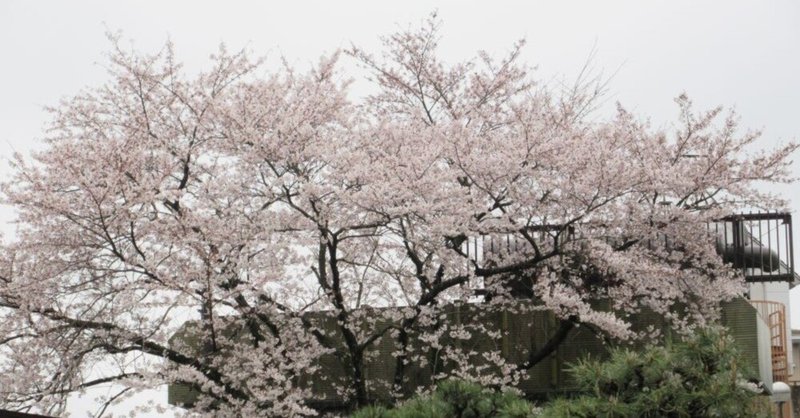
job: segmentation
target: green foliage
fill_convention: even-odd
[[[651,346],[640,352],[624,349],[612,350],[609,361],[584,360],[574,365],[571,370],[580,386],[582,395],[572,398],[558,398],[542,409],[511,393],[500,393],[484,389],[475,384],[459,381],[444,381],[432,395],[416,397],[394,409],[376,406],[359,410],[352,418],[474,418],[491,417],[514,418],[532,417],[549,418],[697,418],[701,417],[750,418],[770,416],[766,400],[749,389],[742,376],[748,376],[747,371],[742,369],[744,363],[731,338],[719,329],[704,329],[686,340],[659,346]]]
[[[609,361],[603,362],[585,360],[573,366],[572,370],[585,395],[570,399],[565,398],[556,400],[541,412],[543,418],[579,417],[583,418],[664,417],[748,417],[770,416],[763,409],[763,402],[758,402],[758,395],[745,387],[742,368],[743,362],[730,337],[718,329],[706,329],[681,342],[671,343],[664,346],[651,346],[641,352],[620,349],[612,352]]]
[[[502,393],[484,389],[475,384],[461,381],[447,381],[440,384],[433,394],[426,396],[419,396],[414,398],[394,409],[388,409],[381,406],[376,406],[365,408],[354,414],[352,418],[527,418],[536,416],[537,409],[530,403],[512,393]]]

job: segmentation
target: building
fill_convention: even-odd
[[[795,284],[800,283],[794,269],[791,217],[788,213],[752,213],[728,217],[708,225],[709,230],[716,234],[716,250],[724,260],[741,270],[748,284],[748,294],[723,306],[721,323],[729,329],[744,353],[745,359],[756,377],[768,388],[777,380],[788,381],[795,364],[800,365],[800,357],[796,361],[790,356],[789,291]],[[446,321],[456,324],[472,321],[477,317],[490,329],[504,330],[500,344],[503,357],[510,362],[520,364],[528,353],[544,344],[543,335],[548,335],[555,326],[553,315],[547,312],[511,313],[507,312],[478,316],[480,304],[454,304],[446,307]],[[529,371],[529,378],[518,385],[530,398],[545,397],[554,392],[568,391],[572,388],[567,365],[589,354],[596,356],[606,352],[608,347],[602,339],[589,330],[582,328],[571,334],[568,341]],[[320,360],[322,368],[329,371],[329,379],[312,379],[307,383],[315,395],[315,403],[334,405],[339,401],[334,387],[347,381],[335,354]],[[366,374],[371,382],[391,381],[393,374],[393,342],[387,337],[375,341],[376,354],[365,366]],[[481,240],[466,243],[469,257],[484,257],[501,247],[500,242]],[[193,397],[190,388],[173,384],[169,389],[169,402],[173,404],[191,404]],[[643,313],[633,320],[635,326],[643,327],[649,326],[666,327],[663,318],[651,313]],[[312,312],[307,318],[335,330],[335,319],[324,312]],[[430,378],[430,372],[410,366],[411,385]],[[476,338],[469,343],[479,351],[484,344],[497,343]],[[191,339],[191,331],[185,331],[175,336],[184,342]],[[381,390],[373,390],[369,396],[379,399],[389,395]],[[515,243],[505,242],[505,248],[516,250]],[[453,340],[451,344],[463,344]]]

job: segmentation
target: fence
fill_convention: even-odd
[[[708,231],[715,237],[717,252],[725,262],[740,270],[748,282],[786,281],[790,282],[795,280],[795,273],[793,257],[793,241],[791,215],[787,213],[769,212],[732,215],[707,224]],[[521,256],[532,255],[534,251],[532,245],[518,234],[487,234],[467,239],[461,248],[469,260],[481,265],[497,257],[501,258],[510,254]],[[543,253],[578,236],[573,226],[553,225],[543,225],[524,229]],[[598,231],[597,236],[613,244],[615,240],[622,241],[622,237],[610,237]],[[664,236],[657,244],[648,240],[648,245],[661,245],[669,247],[672,243]]]

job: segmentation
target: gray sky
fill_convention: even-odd
[[[96,86],[106,80],[103,57],[110,45],[103,33],[118,30],[141,51],[156,52],[169,36],[189,70],[199,69],[221,41],[233,49],[246,47],[276,63],[282,55],[303,68],[323,54],[354,43],[370,50],[378,50],[378,36],[420,21],[436,9],[444,22],[441,50],[449,60],[469,58],[478,48],[501,55],[520,37],[528,40],[523,59],[538,66],[538,77],[545,81],[574,76],[595,48],[594,68],[614,77],[609,84],[608,109],[616,100],[640,116],[649,117],[655,126],[667,126],[678,114],[673,98],[685,90],[700,109],[717,105],[735,106],[745,127],[764,130],[761,144],[769,146],[800,137],[800,3],[793,0],[764,2],[742,1],[493,1],[381,1],[209,2],[197,1],[1,1],[0,10],[0,158],[8,158],[14,150],[25,153],[35,147],[47,115],[42,108],[87,86]],[[791,199],[796,225],[800,207],[799,184],[773,189]],[[800,328],[800,292],[793,292],[792,322]],[[73,402],[70,409],[77,413],[87,409],[88,401]],[[793,164],[795,175],[800,177],[800,154]],[[0,224],[10,219],[10,212],[0,210]],[[9,173],[3,163],[0,176]]]

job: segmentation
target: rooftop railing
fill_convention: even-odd
[[[732,215],[708,224],[709,231],[716,236],[716,250],[725,262],[741,270],[747,282],[759,282],[782,281],[792,282],[796,279],[793,256],[793,241],[791,215],[787,213],[764,212]],[[502,258],[505,254],[534,253],[532,245],[517,234],[495,234],[470,238],[462,245],[462,249],[469,259],[481,265],[495,258]],[[576,232],[572,227],[567,228],[557,225],[547,225],[525,229],[542,252],[546,252],[558,244],[574,239]],[[660,244],[648,242],[648,245],[661,245],[670,246],[669,240],[665,238]]]
[[[781,281],[794,281],[795,277],[793,254],[793,241],[791,215],[787,213],[749,213],[735,215],[724,218],[720,221],[709,224],[709,228],[717,234],[717,251],[722,257],[725,262],[730,263],[737,269],[741,269],[747,281],[752,282]]]

